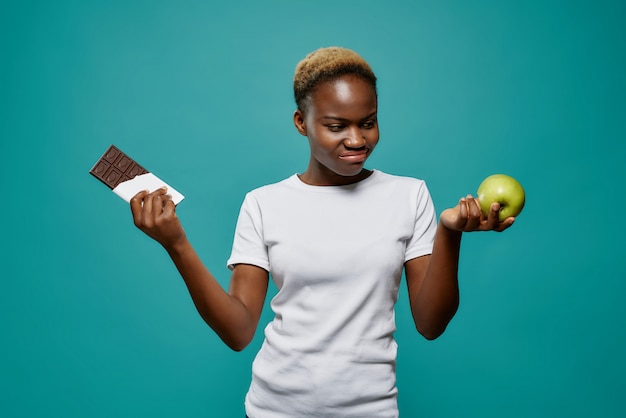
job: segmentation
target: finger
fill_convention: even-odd
[[[514,224],[516,218],[514,217],[509,217],[504,220],[496,227],[495,231],[500,232],[502,232],[510,227]]]
[[[167,195],[169,198],[168,200],[164,202],[164,206],[163,215],[164,216],[168,218],[172,217],[176,217],[175,208],[177,207],[171,199],[171,196]]]
[[[144,198],[150,193],[146,190],[143,191],[139,192],[131,198],[130,202],[130,206],[133,217],[134,224],[138,227],[141,223],[142,217],[142,210]]]
[[[495,202],[491,204],[489,214],[487,220],[487,224],[486,222],[487,229],[491,229],[496,230],[498,229],[500,225],[499,218],[500,204],[496,202]]]
[[[134,199],[138,199],[140,200],[144,198],[148,193],[149,195],[149,190],[142,190],[135,194],[131,199],[131,201]]]
[[[154,221],[156,222],[163,212],[164,204],[164,195],[162,194],[155,194],[152,199],[152,216]]]
[[[168,194],[158,194],[154,196],[153,210],[156,214],[156,216],[160,216],[164,211],[166,205],[168,201],[172,201],[172,196]]]
[[[143,217],[143,224],[146,226],[153,226],[153,216],[154,196],[154,192],[149,194],[144,198],[143,203],[142,215]]]
[[[163,186],[153,191],[150,195],[153,196],[165,195],[167,192],[167,187],[165,186]]]
[[[467,221],[468,213],[467,203],[465,198],[461,198],[458,205],[459,209],[459,217],[458,221],[459,225],[458,225],[460,229],[464,229],[465,226]]]
[[[477,229],[480,223],[482,217],[482,213],[478,202],[475,198],[470,195],[469,194],[466,198],[468,213],[466,228],[466,230],[472,231]]]
[[[164,194],[166,195],[162,195],[163,208],[164,207],[168,201],[172,201],[172,195],[168,194]]]
[[[482,213],[478,199],[471,196],[468,196],[466,199],[468,202],[470,216],[480,218],[482,215]]]
[[[157,203],[161,203],[162,206],[163,200],[165,195],[163,193],[159,193],[155,192],[155,193],[153,196],[153,210],[156,209],[161,209],[161,206],[156,204]]]

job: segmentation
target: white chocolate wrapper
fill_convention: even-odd
[[[172,196],[172,200],[176,205],[185,198],[184,196],[173,188],[151,173],[148,173],[139,175],[130,180],[125,181],[116,186],[112,191],[127,202],[138,193],[141,191],[148,190],[152,192],[164,186],[167,186],[167,194]]]

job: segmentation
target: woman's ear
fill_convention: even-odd
[[[293,120],[294,120],[294,124],[299,133],[304,136],[307,136],[306,123],[305,125],[304,115],[301,110],[297,109],[294,113]]]

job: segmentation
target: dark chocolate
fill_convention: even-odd
[[[89,172],[91,174],[110,188],[113,189],[120,183],[131,179],[142,174],[148,173],[148,171],[123,152],[113,145],[111,145],[98,161],[94,165]]]

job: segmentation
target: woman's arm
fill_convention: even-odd
[[[417,330],[426,338],[431,340],[436,338],[442,334],[458,309],[459,301],[458,268],[462,232],[494,230],[500,232],[511,226],[515,218],[509,217],[499,224],[498,219],[499,206],[496,202],[491,206],[489,216],[485,217],[481,212],[478,200],[470,196],[459,200],[458,206],[446,210],[441,214],[434,241],[432,254],[407,261],[405,267],[411,310]]]
[[[204,320],[231,349],[239,351],[246,347],[252,339],[256,330],[267,292],[269,276],[267,271],[257,266],[239,264],[233,269],[228,293],[225,291],[204,265],[188,240],[176,213],[174,204],[166,194],[166,189],[160,189],[152,193],[141,192],[131,199],[131,209],[135,225],[162,245],[170,256],[185,282],[194,303],[199,313]]]

